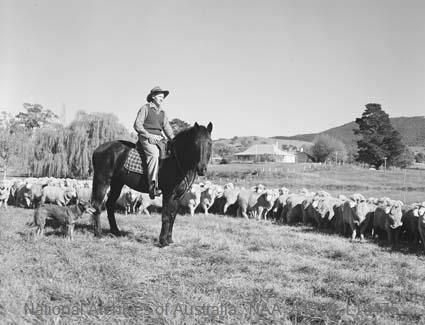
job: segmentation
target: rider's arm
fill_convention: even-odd
[[[168,139],[168,140],[172,140],[174,137],[174,133],[170,124],[167,116],[164,111],[164,120],[163,129],[164,133]]]
[[[148,114],[148,110],[146,105],[143,105],[138,112],[136,119],[134,123],[134,128],[137,133],[141,136],[145,138],[149,138],[150,136],[149,132],[145,129],[143,125]]]

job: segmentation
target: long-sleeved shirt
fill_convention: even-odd
[[[150,133],[144,128],[144,123],[148,114],[148,109],[153,108],[159,111],[162,109],[156,107],[154,103],[150,102],[142,106],[138,112],[136,119],[134,123],[134,129],[138,134],[140,139],[145,139],[149,138]],[[164,110],[164,119],[162,127],[162,130],[166,137],[170,140],[175,136],[172,129]]]

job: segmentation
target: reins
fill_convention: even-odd
[[[184,194],[188,192],[190,188],[193,184],[195,180],[196,176],[196,171],[194,172],[191,180],[188,180],[188,173],[185,173],[180,162],[174,147],[173,143],[171,146],[171,152],[175,158],[177,165],[177,167],[181,174],[184,176],[185,188],[182,194],[177,197],[178,200],[182,198]]]

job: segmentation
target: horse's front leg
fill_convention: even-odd
[[[169,229],[168,238],[167,239],[169,244],[173,243],[172,234],[173,230],[174,222],[176,218],[177,213],[179,209],[179,202],[175,200],[173,200],[171,212],[170,225]]]
[[[159,239],[159,243],[160,247],[163,247],[173,243],[172,236],[172,232],[175,218],[177,213],[178,207],[178,203],[175,199],[171,198],[167,198],[163,198],[162,221],[162,226],[160,235]]]

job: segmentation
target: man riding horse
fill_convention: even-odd
[[[148,182],[149,186],[149,194],[152,200],[157,196],[161,195],[161,191],[158,187],[159,151],[159,145],[164,138],[164,133],[168,140],[173,139],[174,135],[166,114],[162,107],[163,100],[168,96],[169,92],[168,90],[164,90],[159,87],[154,87],[147,96],[147,104],[143,105],[138,112],[134,125],[134,129],[138,134],[138,141],[140,146],[144,152],[146,158]]]
[[[162,223],[158,246],[163,247],[172,243],[173,228],[182,195],[189,191],[197,175],[205,177],[212,150],[212,143],[211,134],[213,127],[211,122],[206,126],[201,125],[196,122],[190,127],[180,132],[174,136],[164,111],[161,108],[161,103],[169,92],[158,87],[154,87],[146,98],[148,103],[139,110],[134,126],[139,135],[139,149],[144,151],[143,156],[147,156],[147,171],[142,173],[126,168],[126,163],[129,159],[130,153],[135,151],[136,144],[122,140],[109,141],[98,146],[93,153],[93,179],[91,203],[93,210],[93,220],[94,232],[97,236],[101,235],[100,213],[106,207],[111,234],[119,236],[120,232],[115,217],[115,206],[124,185],[143,193],[149,192],[151,197],[154,197],[162,192],[163,207],[162,212]],[[164,137],[162,131],[168,139],[172,139],[167,157],[162,160],[161,166],[159,166],[159,152],[158,145],[162,146]]]

